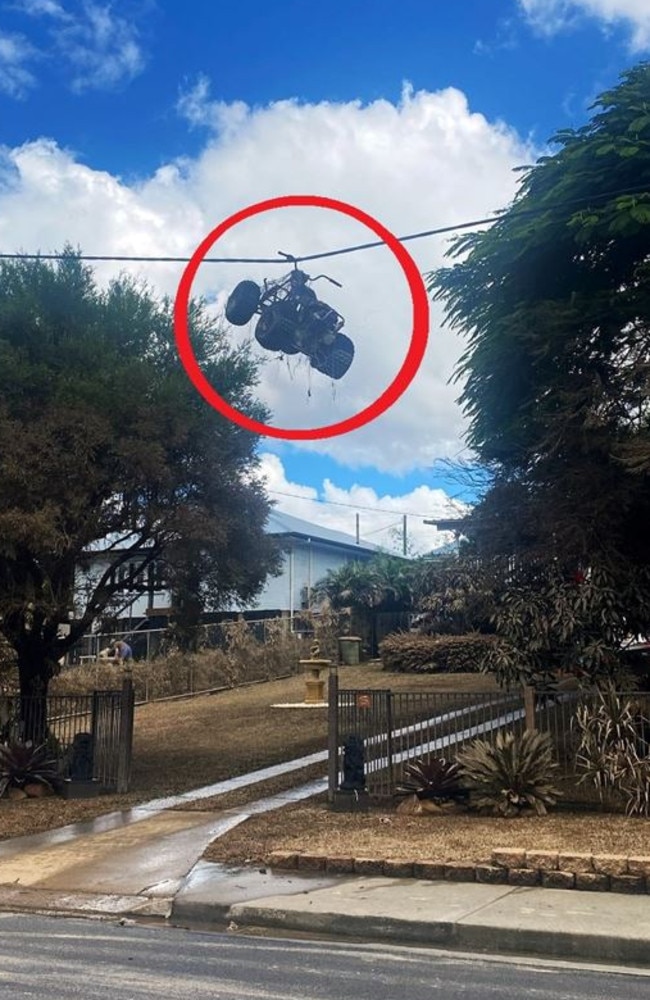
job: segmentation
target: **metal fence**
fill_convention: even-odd
[[[331,721],[336,716],[335,733],[330,733],[330,748],[336,747],[336,765],[331,768],[330,787],[335,780],[337,788],[342,774],[342,749],[349,736],[359,736],[364,744],[367,791],[375,797],[391,797],[400,778],[403,762],[419,757],[448,756],[472,739],[478,737],[490,738],[503,727],[519,729],[524,727],[525,709],[522,691],[510,693],[486,693],[396,692],[376,689],[358,690],[339,689],[336,695],[337,710],[331,714]]]
[[[339,689],[337,676],[333,675],[330,681],[329,750],[329,790],[331,796],[339,788],[343,775],[343,749],[348,738],[354,736],[363,740],[366,789],[373,798],[393,798],[407,761],[418,758],[441,757],[452,758],[463,745],[476,738],[493,740],[499,731],[521,732],[526,728],[549,732],[559,766],[558,782],[567,801],[592,804],[599,800],[595,786],[577,780],[576,758],[579,736],[574,721],[578,704],[597,706],[597,692],[572,691],[537,693],[531,688],[502,692],[399,692],[377,689]],[[640,739],[646,754],[650,753],[650,725],[642,721],[650,719],[650,693],[620,693],[620,699],[632,701],[640,721]]]
[[[83,636],[67,655],[65,665],[70,666],[96,661],[121,638],[132,647],[134,658],[148,660],[170,652],[175,648],[174,631],[172,627],[145,628],[137,627],[129,630],[89,633]],[[251,637],[262,643],[267,643],[271,630],[276,631],[279,624],[286,635],[294,639],[298,649],[301,641],[313,637],[314,628],[307,618],[297,614],[292,617],[287,616],[258,619],[229,619],[218,622],[203,624],[195,627],[197,648],[224,649],[228,644],[228,627],[240,621],[244,621]]]
[[[60,778],[64,780],[82,779],[95,781],[102,790],[122,792],[128,791],[131,771],[134,701],[132,682],[126,677],[121,690],[95,691],[89,694],[39,697],[22,697],[18,695],[0,695],[0,741],[6,745],[30,741],[35,744],[45,743],[52,756],[56,759]]]

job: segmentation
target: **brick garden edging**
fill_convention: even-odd
[[[492,851],[490,864],[476,864],[464,861],[440,863],[433,861],[409,861],[398,859],[355,858],[347,856],[331,856],[282,851],[274,851],[266,859],[266,864],[273,869],[327,872],[331,874],[347,874],[498,884],[603,892],[607,891],[635,894],[650,893],[650,857],[628,857],[605,854],[598,855],[577,853],[499,848]]]

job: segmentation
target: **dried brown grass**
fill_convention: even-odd
[[[0,801],[0,840],[43,831],[69,823],[83,821],[157,797],[186,791],[326,748],[327,725],[326,710],[272,709],[271,704],[303,701],[305,693],[304,677],[296,676],[182,700],[144,704],[135,709],[133,785],[129,795],[110,795],[87,800],[64,800],[57,797],[17,802]],[[442,691],[494,689],[492,679],[473,676],[408,677],[388,674],[376,662],[355,667],[343,667],[338,674],[343,687],[372,687]],[[252,791],[233,793],[232,799],[210,802],[206,808],[224,808],[309,780],[296,772],[283,784],[253,787]]]
[[[545,817],[487,818],[469,814],[407,816],[398,814],[391,809],[374,809],[366,813],[349,814],[330,811],[326,802],[286,806],[282,810],[253,817],[210,845],[203,856],[208,860],[235,863],[263,863],[271,852],[277,850],[318,855],[428,861],[466,860],[474,863],[489,862],[492,850],[500,847],[622,855],[647,855],[650,838],[650,821],[618,815],[575,813],[554,813]]]

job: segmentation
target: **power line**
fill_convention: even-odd
[[[394,521],[387,525],[367,531],[364,531],[363,536],[365,537],[386,531],[401,525],[401,520],[399,521]]]
[[[2,252],[0,260],[63,260],[71,257],[90,262],[145,263],[189,263],[191,257],[129,255],[52,253]],[[296,264],[339,256],[369,249],[385,246],[385,241],[377,240],[328,251],[297,256],[283,254],[278,257],[239,258],[227,257],[204,257],[202,263],[226,264],[281,264],[286,266],[288,262]],[[601,200],[628,195],[650,193],[647,185],[643,185],[575,198],[532,209],[519,209],[516,204],[509,210],[522,217],[532,217],[546,213],[550,210],[583,204],[587,206]],[[507,210],[502,210],[491,216],[401,236],[396,239],[402,243],[495,223],[505,218]]]
[[[265,492],[276,495],[298,499],[305,501],[348,508],[360,511],[367,511],[375,513],[389,513],[402,516],[405,514],[412,517],[426,518],[431,516],[431,511],[425,514],[411,511],[405,511],[383,508],[366,506],[345,502],[329,500],[317,497],[307,497],[297,494],[269,489]]]

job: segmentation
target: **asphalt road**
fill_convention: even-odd
[[[150,1000],[204,1000],[277,1000],[432,1000],[527,1000],[646,1000],[650,994],[650,978],[578,968],[561,968],[541,963],[526,964],[451,957],[424,950],[200,933],[162,927],[120,926],[116,923],[27,915],[0,914],[0,998],[15,1000]]]

